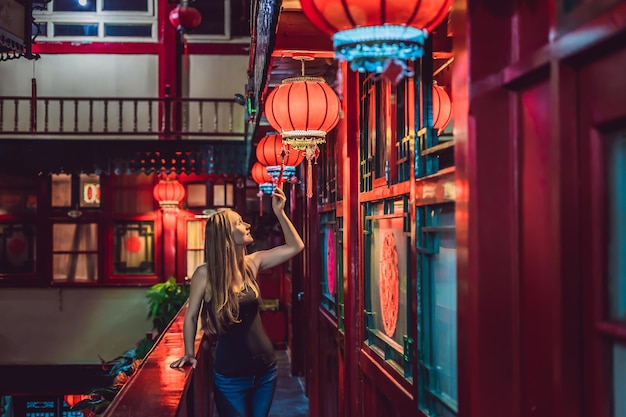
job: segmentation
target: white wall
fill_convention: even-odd
[[[90,364],[99,363],[98,354],[107,360],[113,359],[132,347],[152,329],[152,322],[147,319],[148,311],[147,288],[86,288],[7,289],[3,288],[0,291],[0,364]]]
[[[31,80],[33,76],[33,64],[37,84],[38,96],[93,97],[156,97],[158,93],[158,58],[154,55],[115,55],[93,54],[44,54],[38,61],[19,59],[0,63],[0,96],[15,95],[31,95]]]

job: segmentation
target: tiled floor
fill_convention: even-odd
[[[270,413],[270,417],[309,417],[309,411],[308,400],[304,393],[302,378],[291,376],[289,358],[286,350],[277,350],[278,364],[279,370],[277,388]]]

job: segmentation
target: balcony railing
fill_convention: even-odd
[[[182,331],[186,304],[173,320],[144,360],[140,367],[116,396],[104,413],[103,417],[124,417],[128,416],[141,417],[213,417],[212,378],[212,345],[200,329],[197,333],[194,348],[198,362],[196,369],[189,367],[175,369],[169,368],[170,363],[184,354]]]
[[[212,98],[177,98],[99,97],[27,97],[9,96],[0,98],[0,137],[9,138],[31,137],[44,138],[73,137],[138,138],[163,139],[183,138],[194,139],[231,140],[244,139],[245,131],[245,109],[232,99]]]

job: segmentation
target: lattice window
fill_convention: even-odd
[[[410,236],[411,224],[408,213],[408,197],[403,197],[364,204],[364,288],[365,320],[365,342],[375,352],[394,367],[403,377],[412,382],[413,345],[415,338],[411,317],[412,305],[416,297],[415,290],[411,285],[411,265]]]
[[[117,275],[151,275],[155,273],[155,261],[154,252],[155,248],[154,237],[154,221],[115,221],[113,225],[113,273]]]

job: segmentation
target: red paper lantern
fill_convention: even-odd
[[[453,0],[394,0],[390,1],[370,0],[301,0],[301,5],[303,12],[312,23],[321,30],[329,34],[334,34],[339,31],[347,30],[359,27],[370,27],[387,25],[410,26],[430,32],[443,21],[449,11]]]
[[[302,76],[283,80],[281,84],[271,91],[266,100],[264,109],[266,117],[271,126],[281,134],[283,142],[298,150],[303,150],[308,163],[307,172],[307,197],[312,197],[312,161],[317,159],[319,152],[318,145],[325,143],[326,134],[337,125],[340,116],[341,104],[337,95],[322,77],[304,77],[304,63],[303,65]]]
[[[253,179],[256,183],[260,185],[262,184],[271,182],[271,177],[267,170],[265,166],[258,162],[256,162],[251,169],[251,175]]]
[[[275,166],[285,164],[283,165],[296,167],[303,161],[305,156],[303,151],[294,149],[289,145],[284,143],[280,135],[275,133],[273,134],[268,134],[260,140],[256,148],[256,156],[258,161],[265,166]]]
[[[178,4],[174,9],[170,11],[169,18],[170,22],[179,32],[184,33],[200,25],[202,18],[201,14],[196,8],[187,5],[187,1],[183,1],[182,4]]]
[[[158,201],[161,208],[166,209],[176,209],[180,203],[184,198],[185,194],[185,190],[183,185],[175,179],[163,178],[159,182],[154,188],[153,193],[154,198]]]
[[[432,90],[433,127],[438,130],[438,134],[444,130],[450,122],[452,114],[452,107],[451,100],[444,88],[438,85],[434,84]]]
[[[444,20],[449,12],[453,0],[301,0],[302,11],[316,27],[333,36],[334,49],[337,56],[350,62],[353,70],[361,72],[375,72],[395,83],[404,76],[414,74],[405,61],[419,59],[424,54],[424,42],[430,32]]]
[[[327,132],[334,128],[339,120],[341,105],[339,98],[332,88],[320,77],[310,77],[302,76],[283,80],[281,85],[274,88],[267,98],[264,107],[266,117],[271,126],[281,134],[283,142],[287,143],[295,149],[306,149],[309,142],[316,144],[324,143]]]

